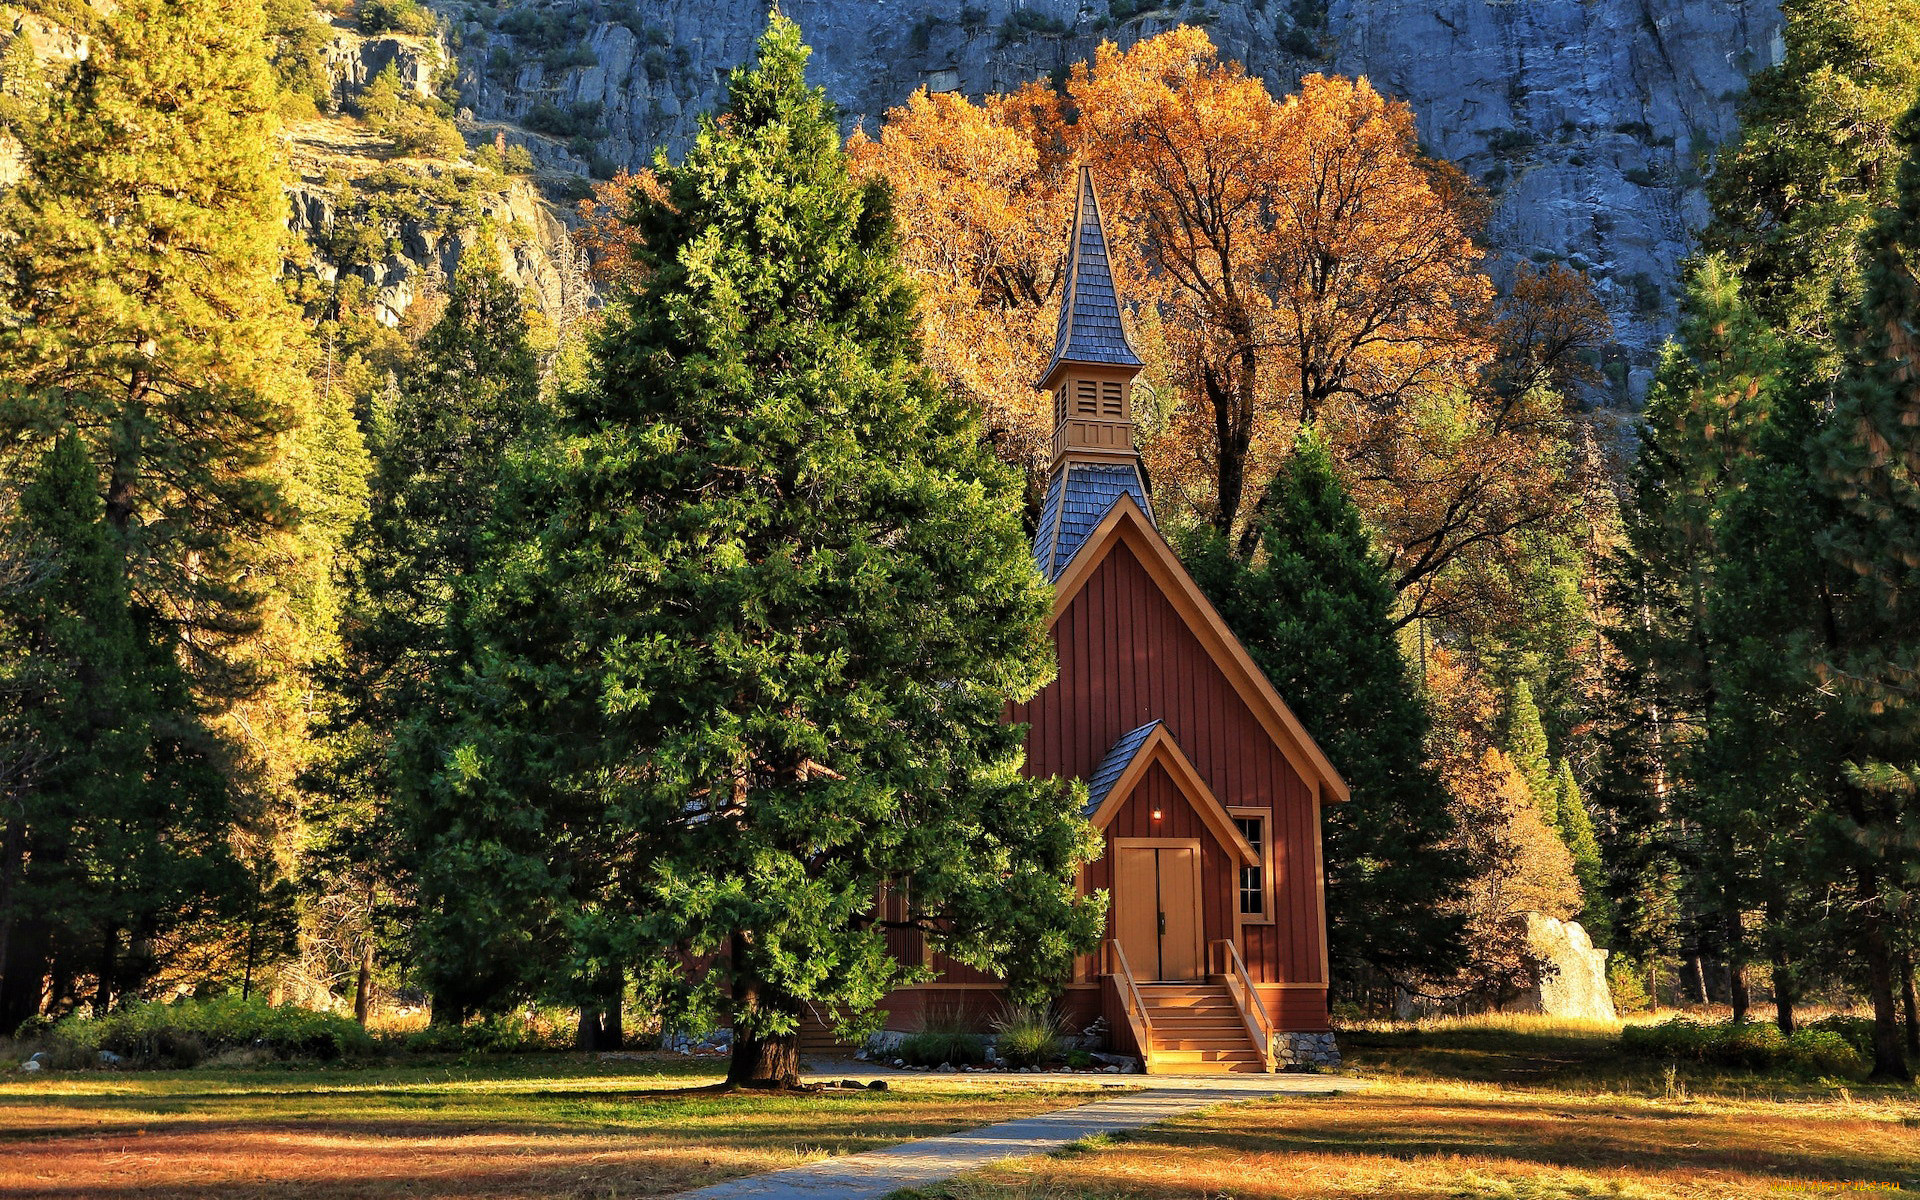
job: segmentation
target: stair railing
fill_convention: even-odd
[[[1277,1030],[1233,940],[1222,939],[1213,943],[1219,951],[1223,979],[1249,1035],[1261,1052],[1268,1073],[1273,1073],[1277,1065],[1273,1047]]]
[[[1120,942],[1116,938],[1107,942],[1109,975],[1114,983],[1135,1041],[1141,1053],[1143,1072],[1151,1073],[1153,1065],[1154,1039],[1151,1017]]]

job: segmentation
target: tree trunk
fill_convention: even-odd
[[[370,937],[364,945],[357,974],[354,1003],[355,1021],[363,1027],[367,1024],[371,1005],[373,985],[372,980],[374,957],[374,947]]]
[[[1779,896],[1775,895],[1769,898],[1767,907],[1771,969],[1771,981],[1775,1010],[1775,1022],[1783,1035],[1791,1036],[1795,1030],[1794,1007],[1794,985],[1785,947],[1783,904]]]
[[[104,1017],[109,1013],[114,995],[114,981],[119,931],[109,924],[103,935],[100,948],[100,956],[97,966],[97,982],[93,1005],[95,1018]]]
[[[1795,1030],[1794,1001],[1794,992],[1790,969],[1782,953],[1776,948],[1773,959],[1771,977],[1775,1011],[1775,1022],[1783,1035],[1791,1036]]]
[[[367,916],[367,928],[356,981],[354,1007],[355,1019],[363,1028],[366,1024],[370,1013],[373,988],[373,971],[375,948],[373,920],[377,885],[371,876],[367,881],[365,896]],[[331,354],[331,339],[328,346]]]
[[[1913,963],[1911,950],[1901,954],[1900,968],[1902,995],[1905,1023],[1905,1043],[1908,1054],[1920,1058],[1920,1022],[1916,1018],[1920,1005],[1917,1001]]]
[[[15,924],[14,887],[19,861],[23,822],[17,819],[8,822],[3,843],[0,847],[0,1036],[8,1036],[28,1014],[14,1015],[20,1005],[20,996],[24,989],[16,977],[22,969],[13,962],[13,933]]]
[[[763,1015],[767,1006],[750,959],[751,937],[747,933],[735,932],[730,939],[729,969],[732,975],[733,1037],[727,1081],[727,1086],[758,1089],[786,1089],[799,1087],[798,1032],[766,1037],[749,1037],[744,1030]]]
[[[1744,969],[1744,934],[1739,913],[1730,907],[1724,917],[1729,999],[1733,1022],[1742,1023],[1748,1019],[1751,1000]]]
[[[1224,538],[1231,537],[1234,522],[1243,498],[1245,486],[1245,462],[1249,446],[1239,433],[1241,424],[1236,393],[1229,381],[1223,380],[1212,367],[1203,369],[1203,385],[1212,403],[1218,459],[1216,465],[1216,509],[1213,522],[1216,531]]]
[[[1709,1001],[1708,981],[1705,966],[1704,957],[1701,953],[1695,952],[1690,961],[1691,980],[1696,991],[1698,1004],[1706,1005]]]
[[[798,1034],[793,1033],[758,1039],[742,1036],[736,1030],[726,1082],[731,1086],[761,1089],[784,1089],[799,1087]]]
[[[430,1023],[437,1026],[458,1027],[465,1024],[472,1010],[464,1001],[455,997],[441,994],[435,994],[429,999]]]
[[[1912,1077],[1903,1053],[1894,996],[1895,963],[1879,914],[1873,909],[1878,898],[1871,878],[1862,878],[1861,889],[1865,903],[1862,949],[1868,968],[1870,991],[1874,1014],[1872,1082],[1909,1081]]]
[[[617,979],[611,986],[605,1004],[602,1025],[602,1050],[621,1050],[624,1044],[623,999],[623,980]]]
[[[599,1008],[583,1004],[580,1009],[575,1041],[576,1049],[590,1051],[600,1049],[603,1038],[602,1016]]]

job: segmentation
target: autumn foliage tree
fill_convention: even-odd
[[[1317,417],[1356,498],[1381,527],[1405,621],[1471,608],[1525,534],[1570,526],[1579,508],[1566,389],[1579,383],[1584,352],[1606,336],[1607,324],[1583,279],[1561,268],[1521,269],[1509,299],[1498,303],[1476,243],[1483,206],[1455,170],[1420,153],[1410,111],[1360,81],[1311,75],[1285,100],[1217,53],[1202,31],[1184,27],[1123,50],[1106,44],[1056,92],[1038,84],[980,101],[920,94],[851,147],[857,167],[892,182],[908,235],[905,261],[923,286],[931,365],[987,409],[1011,459],[1038,464],[1048,418],[1033,383],[1048,348],[1072,163],[1091,164],[1107,201],[1118,283],[1137,305],[1133,324],[1149,360],[1145,453],[1163,514],[1190,513],[1252,551],[1249,503],[1290,448],[1299,423]]]

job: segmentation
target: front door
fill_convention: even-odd
[[[1150,844],[1116,844],[1114,898],[1117,935],[1135,977],[1144,980],[1193,980],[1201,977],[1200,856],[1198,842],[1161,842]]]

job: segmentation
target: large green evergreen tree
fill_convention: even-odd
[[[0,433],[13,489],[44,450],[75,436],[93,464],[92,479],[136,625],[156,655],[177,657],[182,673],[140,672],[159,694],[114,693],[129,713],[180,711],[178,688],[225,743],[211,761],[228,777],[231,814],[267,834],[266,807],[287,798],[285,783],[303,748],[297,711],[306,690],[299,670],[327,649],[332,611],[326,521],[303,523],[306,502],[331,514],[353,503],[326,486],[333,464],[351,468],[359,436],[350,419],[319,440],[302,371],[303,333],[279,283],[287,213],[270,117],[276,101],[258,5],[204,0],[130,0],[83,15],[88,53],[15,91],[12,67],[0,116],[19,143],[22,177],[0,197]],[[247,878],[270,880],[265,853]]]
[[[1743,280],[1746,303],[1781,337],[1831,370],[1839,362],[1834,316],[1845,317],[1860,295],[1860,238],[1872,227],[1874,210],[1890,198],[1900,157],[1893,133],[1895,123],[1920,91],[1920,0],[1782,0],[1784,58],[1753,76],[1740,106],[1741,133],[1719,153],[1707,186],[1713,216],[1702,237],[1705,249],[1726,259]]]
[[[369,443],[374,462],[366,518],[352,536],[342,654],[323,673],[332,703],[318,730],[327,749],[309,778],[309,886],[365,897],[369,920],[380,903],[394,901],[406,875],[405,855],[385,802],[393,789],[393,731],[436,699],[435,680],[460,666],[461,646],[452,640],[463,588],[494,556],[485,540],[509,452],[537,447],[552,436],[553,408],[544,398],[521,296],[499,273],[476,265],[464,268],[453,281],[444,311],[394,378],[395,386],[374,396]],[[366,1010],[373,963],[364,949],[356,965],[356,1011]]]
[[[40,459],[6,534],[22,570],[0,599],[0,621],[22,659],[12,664],[0,714],[16,757],[7,785],[0,873],[0,1026],[9,1030],[38,1009],[45,979],[55,980],[56,1003],[69,1001],[71,981],[89,976],[93,1008],[103,1013],[121,992],[141,982],[154,967],[153,946],[192,920],[218,916],[237,896],[237,869],[228,844],[229,800],[216,743],[200,721],[167,636],[133,605],[118,535],[106,519],[97,477],[81,438],[68,431]]]
[[[1904,155],[1894,205],[1882,211],[1862,256],[1868,265],[1864,298],[1848,329],[1847,361],[1834,409],[1821,442],[1822,464],[1841,508],[1822,543],[1857,578],[1858,599],[1823,662],[1825,679],[1845,698],[1852,742],[1846,788],[1823,832],[1851,862],[1856,927],[1875,1012],[1875,1076],[1909,1079],[1894,1014],[1898,957],[1920,910],[1920,806],[1912,778],[1920,757],[1920,331],[1920,152],[1920,107],[1902,120],[1897,141]]]
[[[760,42],[757,66],[731,76],[728,100],[678,166],[658,164],[662,193],[632,211],[646,282],[616,303],[599,346],[596,386],[573,402],[564,444],[522,466],[497,565],[461,626],[476,642],[472,667],[455,683],[450,727],[416,735],[407,799],[419,850],[426,968],[444,977],[478,940],[565,965],[565,978],[500,979],[501,987],[571,988],[586,1002],[635,970],[666,994],[672,1016],[711,1002],[732,1021],[734,1083],[780,1085],[796,1079],[795,1027],[806,1011],[864,1013],[890,988],[919,974],[887,955],[881,893],[941,948],[1030,992],[1057,983],[1098,937],[1100,905],[1077,897],[1074,875],[1093,847],[1070,787],[1021,775],[1022,730],[1000,724],[1006,703],[1032,694],[1050,677],[1049,592],[1032,568],[1019,520],[1020,487],[983,444],[978,423],[923,367],[885,190],[850,178],[832,105],[803,79],[807,52],[793,23],[776,16]]]
[[[1525,782],[1544,823],[1566,840],[1567,832],[1562,822],[1558,804],[1559,792],[1554,779],[1551,750],[1530,685],[1524,678],[1515,681],[1509,696],[1506,718],[1506,750]]]
[[[285,502],[287,434],[305,417],[298,321],[278,282],[287,205],[270,135],[275,98],[258,4],[205,0],[127,0],[93,30],[90,50],[53,89],[39,120],[19,127],[26,175],[0,205],[0,436],[41,444],[69,428],[81,434],[100,472],[106,518],[118,536],[135,604],[180,632],[198,690],[210,698],[243,694],[254,683],[252,664],[229,653],[256,628],[265,543],[294,516]]]
[[[1464,882],[1468,868],[1448,846],[1453,824],[1444,786],[1425,758],[1430,716],[1402,655],[1395,629],[1391,579],[1357,507],[1341,485],[1324,441],[1307,429],[1263,496],[1253,561],[1242,560],[1219,540],[1200,535],[1186,551],[1190,568],[1231,628],[1347,780],[1353,799],[1323,812],[1329,937],[1342,982],[1351,989],[1368,985],[1370,972],[1400,983],[1459,965],[1461,925],[1448,903]]]

